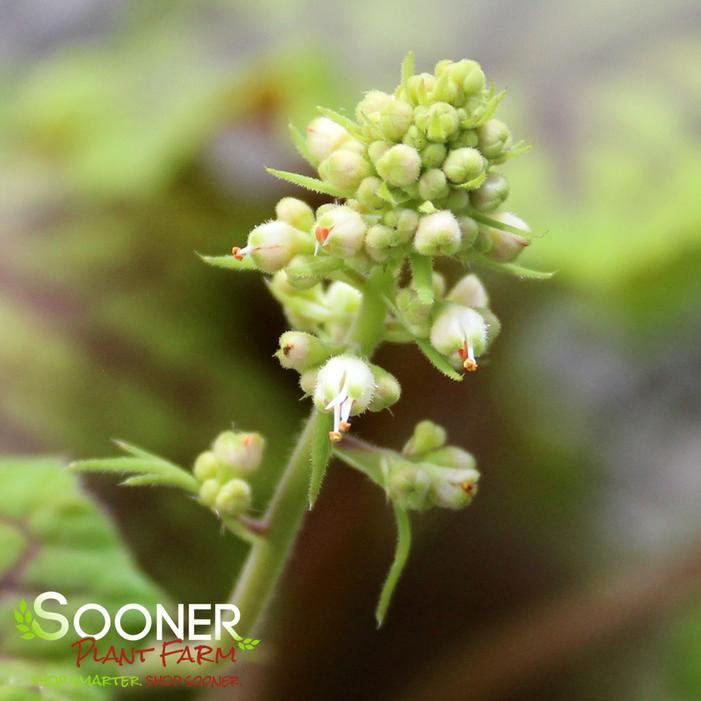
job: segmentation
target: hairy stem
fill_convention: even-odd
[[[265,536],[252,546],[232,594],[231,599],[241,612],[241,627],[249,636],[257,628],[278,582],[302,524],[304,514],[307,509],[307,496],[309,480],[311,446],[313,434],[313,414],[305,424],[268,508],[266,516],[267,527]]]

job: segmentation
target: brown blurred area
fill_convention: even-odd
[[[400,448],[417,421],[427,417],[447,426],[451,441],[475,453],[482,473],[480,497],[464,513],[426,513],[414,519],[415,545],[384,629],[376,632],[372,612],[392,554],[394,535],[385,497],[360,475],[335,464],[300,539],[268,620],[261,654],[241,668],[241,688],[202,694],[202,698],[252,701],[481,699],[596,701],[635,699],[690,701],[701,697],[701,234],[701,16],[696,2],[474,2],[328,4],[320,2],[127,2],[10,0],[0,4],[0,150],[4,167],[0,183],[0,452],[58,453],[70,458],[111,454],[110,438],[123,437],[187,465],[215,434],[232,423],[264,432],[271,448],[255,489],[258,510],[266,503],[305,410],[294,379],[271,358],[285,321],[259,277],[206,268],[194,253],[223,254],[272,213],[276,200],[294,190],[266,175],[264,166],[303,170],[287,136],[287,121],[303,126],[318,104],[348,108],[366,88],[390,89],[408,48],[427,69],[440,58],[476,57],[497,85],[509,88],[504,117],[535,149],[507,166],[514,209],[544,235],[526,253],[526,263],[559,273],[547,283],[484,275],[504,329],[485,368],[459,385],[442,378],[411,348],[387,345],[378,360],[401,380],[404,396],[394,410],[357,421],[363,438]],[[89,479],[87,484],[113,516],[142,567],[178,601],[216,601],[226,597],[246,549],[179,493],[121,489],[106,479]]]

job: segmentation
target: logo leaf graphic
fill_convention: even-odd
[[[22,632],[22,638],[28,640],[34,639],[36,636],[31,630],[28,624],[31,624],[33,618],[32,613],[28,609],[26,601],[23,598],[18,605],[18,609],[14,610],[14,616],[16,623],[16,627],[21,634]]]

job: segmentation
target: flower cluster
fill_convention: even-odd
[[[378,341],[416,343],[433,364],[454,379],[461,379],[456,370],[474,371],[499,331],[500,324],[489,306],[488,294],[472,271],[450,286],[435,266],[448,257],[470,266],[482,264],[515,272],[514,261],[531,240],[530,229],[518,216],[502,210],[510,188],[498,166],[525,149],[522,143],[515,143],[507,126],[493,116],[503,96],[487,83],[481,67],[474,60],[439,61],[433,73],[415,73],[411,54],[402,65],[402,81],[391,94],[371,89],[356,106],[354,119],[326,109],[307,126],[306,137],[295,135],[299,150],[317,171],[318,179],[274,170],[272,174],[336,199],[315,209],[299,199],[285,196],[276,206],[276,218],[251,230],[246,245],[232,250],[235,261],[273,275],[268,288],[280,303],[293,330],[282,335],[277,356],[283,366],[300,372],[300,386],[320,410],[334,415],[330,439],[337,442],[350,427],[350,418],[366,410],[377,411],[390,406],[400,397],[400,384],[390,373],[370,363],[357,333],[371,285],[383,310]]]
[[[250,508],[252,497],[251,488],[247,479],[260,465],[262,459],[265,441],[259,433],[228,430],[219,434],[212,444],[211,449],[204,451],[196,458],[193,468],[193,474],[199,484],[199,499],[202,504],[212,509],[222,517],[231,518],[238,518]]]

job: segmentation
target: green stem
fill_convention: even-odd
[[[241,628],[250,636],[259,625],[262,616],[271,598],[302,524],[304,514],[307,509],[307,496],[309,480],[310,456],[313,434],[313,413],[305,424],[268,508],[266,516],[267,528],[265,536],[252,545],[230,600],[238,607],[241,613]]]

